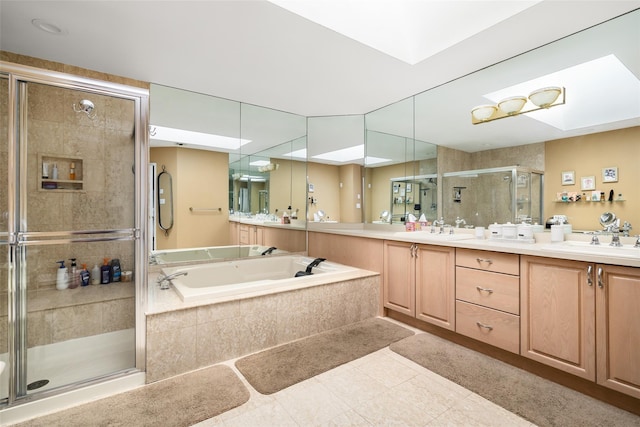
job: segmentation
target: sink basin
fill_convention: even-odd
[[[565,241],[563,242],[549,244],[542,247],[543,250],[581,253],[602,256],[615,257],[636,258],[640,258],[640,248],[636,248],[632,245],[624,245],[620,247],[609,246],[607,242],[600,245],[592,245],[588,242],[582,241]]]
[[[432,233],[429,231],[423,231],[409,232],[403,231],[405,232],[396,232],[393,234],[397,236],[408,237],[413,237],[426,240],[439,241],[453,241],[469,239],[473,239],[475,236],[471,234],[452,234],[446,233],[442,234],[436,233]]]

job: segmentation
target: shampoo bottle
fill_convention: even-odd
[[[110,280],[110,267],[108,264],[109,259],[105,257],[103,261],[103,265],[100,269],[100,284],[108,284]]]
[[[80,283],[80,279],[78,270],[77,269],[76,258],[71,258],[70,260],[71,262],[69,278],[69,283],[68,288],[70,289],[74,289],[78,287]]]
[[[52,174],[52,178],[53,180],[57,180],[58,178],[58,171],[57,164],[54,163],[53,165]]]
[[[57,270],[56,285],[56,289],[59,290],[63,290],[67,289],[68,285],[68,273],[67,269],[64,264],[64,261],[59,261],[57,262],[61,265],[60,266]]]
[[[92,268],[91,277],[91,284],[96,285],[100,284],[100,268],[95,263],[93,270]]]
[[[86,264],[82,264],[82,269],[80,272],[80,283],[82,287],[89,285],[90,281],[90,274],[88,270],[87,271],[87,266]]]
[[[119,259],[112,259],[110,265],[111,265],[110,276],[111,282],[120,282],[121,280],[121,267],[119,261]]]

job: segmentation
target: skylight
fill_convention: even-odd
[[[250,140],[192,131],[151,125],[150,138],[152,140],[172,142],[180,144],[184,144],[200,146],[210,148],[234,150],[252,141]]]
[[[566,90],[566,104],[555,108],[527,113],[526,117],[532,118],[561,130],[566,131],[637,118],[640,114],[640,82],[615,55],[609,55],[574,66],[487,94],[483,96],[495,103],[510,96],[522,95],[526,96],[535,89],[551,86],[563,86]]]
[[[364,159],[366,165],[370,165],[392,161],[390,159],[380,158],[369,156],[365,157],[365,150],[364,143],[360,145],[354,146],[321,154],[313,156],[312,158],[316,159],[329,161],[339,163],[346,163]]]
[[[399,0],[324,0],[269,0],[274,4],[307,19],[409,64],[414,65],[450,47],[507,19],[540,2],[542,0],[502,1],[489,1]]]
[[[285,158],[293,158],[306,159],[307,157],[307,152],[306,148],[290,152],[282,155]]]

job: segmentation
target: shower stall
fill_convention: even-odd
[[[445,222],[449,224],[461,224],[469,226],[487,226],[493,223],[518,223],[525,222],[544,224],[543,207],[543,194],[544,172],[519,166],[503,167],[452,172],[442,174],[443,207],[442,211]]]
[[[4,62],[0,62],[0,189],[0,247],[2,251],[0,266],[0,403],[0,409],[73,390],[144,370],[144,306],[146,298],[146,206],[148,90],[89,79]],[[118,259],[122,271],[132,271],[134,280],[83,286],[71,269],[74,258],[79,272],[85,264],[88,271]],[[67,278],[59,267],[62,260],[66,263]]]

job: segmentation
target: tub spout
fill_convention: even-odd
[[[261,253],[262,256],[268,255],[272,253],[272,252],[278,248],[275,247],[271,247]]]
[[[157,279],[157,283],[160,285],[160,289],[164,290],[169,289],[169,282],[176,277],[184,275],[188,275],[188,272],[184,272],[178,271],[178,272],[168,275],[164,275],[160,277]]]
[[[308,275],[312,275],[312,268],[317,266],[322,262],[326,260],[327,259],[321,258],[316,258],[308,265],[305,271],[298,271],[295,275],[295,277],[305,276]]]

